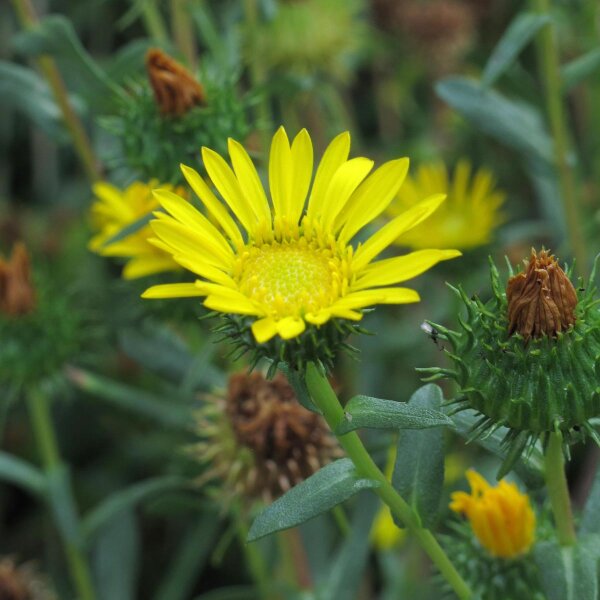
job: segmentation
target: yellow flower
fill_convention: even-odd
[[[313,173],[313,152],[311,139],[306,130],[300,131],[291,145],[284,129],[280,128],[272,139],[269,164],[270,204],[251,159],[239,143],[229,138],[229,150],[233,169],[214,151],[203,147],[202,156],[206,170],[224,202],[216,197],[198,173],[188,167],[182,167],[185,177],[221,229],[217,228],[210,220],[173,192],[161,189],[154,193],[167,213],[159,213],[151,225],[157,237],[157,246],[173,255],[174,260],[200,277],[195,283],[154,286],[144,293],[145,298],[202,296],[206,307],[217,312],[251,317],[254,339],[261,344],[278,335],[283,339],[296,338],[310,325],[318,327],[335,318],[357,321],[363,317],[361,309],[377,304],[399,304],[419,301],[416,291],[394,285],[417,276],[437,263],[461,255],[456,250],[425,250],[376,262],[375,258],[402,233],[416,226],[434,211],[445,198],[442,194],[435,194],[401,214],[362,243],[351,245],[351,239],[386,209],[402,184],[408,168],[408,158],[389,161],[369,176],[374,161],[362,157],[349,160],[350,135],[343,132],[332,141],[321,160],[308,195]]]
[[[148,183],[135,182],[122,190],[106,182],[96,183],[93,187],[96,200],[91,209],[93,223],[98,232],[90,241],[89,249],[103,256],[130,258],[124,268],[122,276],[126,279],[132,279],[170,270],[177,270],[179,267],[168,254],[147,240],[153,235],[150,226],[146,225],[120,240],[105,246],[108,240],[155,209],[160,207],[151,190],[160,186],[158,180],[152,180]],[[162,189],[174,191],[173,185],[162,185]],[[176,190],[183,192],[182,187]]]
[[[516,485],[503,480],[495,487],[490,486],[482,476],[473,470],[468,470],[467,476],[471,489],[471,495],[464,492],[454,492],[451,497],[450,509],[456,512],[464,514],[470,521],[474,534],[485,549],[493,556],[504,558],[513,558],[527,552],[534,542],[536,518],[530,503],[529,496],[520,492]]]
[[[396,240],[396,244],[416,249],[423,248],[431,244],[444,248],[470,249],[490,243],[492,232],[505,220],[499,210],[505,199],[504,193],[496,189],[494,177],[490,170],[481,167],[471,178],[471,164],[466,160],[460,160],[456,167],[450,182],[446,166],[440,162],[422,165],[418,168],[416,176],[407,178],[396,199],[389,207],[388,214],[394,216],[415,205],[422,197],[436,193],[447,193],[447,200],[437,213],[421,225],[404,234]]]

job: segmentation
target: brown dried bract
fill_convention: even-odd
[[[187,112],[194,106],[206,104],[204,89],[188,70],[161,50],[153,47],[146,53],[146,65],[149,78],[160,112],[164,115],[175,115],[179,116]]]
[[[509,279],[507,287],[509,334],[520,333],[526,341],[546,335],[555,336],[558,332],[565,331],[575,323],[575,308],[577,304],[577,294],[571,282],[554,257],[545,250],[540,251],[539,257],[533,248],[525,271]]]
[[[35,570],[31,564],[17,566],[12,558],[6,557],[0,559],[0,600],[55,600],[55,596],[49,589],[48,583]]]
[[[18,316],[28,314],[34,310],[36,302],[35,291],[31,279],[30,259],[24,243],[19,242],[14,245],[10,259],[0,258],[0,312],[10,316]]]

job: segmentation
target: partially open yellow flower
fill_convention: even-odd
[[[520,492],[516,484],[503,480],[495,487],[490,486],[486,480],[474,470],[468,470],[467,477],[472,493],[454,492],[451,497],[450,509],[456,512],[464,514],[469,520],[474,533],[481,544],[491,555],[503,558],[513,558],[525,553],[529,550],[534,541],[536,519],[528,495]]]
[[[414,177],[409,176],[387,211],[389,215],[395,216],[418,203],[423,197],[436,193],[447,194],[447,200],[441,208],[422,225],[402,234],[395,242],[400,245],[418,249],[426,247],[431,244],[444,248],[470,249],[490,243],[493,231],[505,220],[499,210],[505,199],[504,193],[496,189],[494,177],[490,170],[481,168],[472,175],[472,165],[466,160],[461,160],[456,166],[451,181],[446,166],[441,161],[419,166]]]
[[[156,286],[146,291],[143,297],[156,298],[202,296],[206,307],[227,315],[246,315],[252,319],[251,327],[256,342],[263,343],[277,336],[287,340],[301,335],[309,325],[319,327],[335,318],[357,321],[363,317],[361,309],[378,304],[402,304],[420,300],[416,291],[395,285],[420,274],[440,261],[460,256],[460,252],[453,250],[426,250],[375,262],[375,258],[402,233],[417,225],[435,211],[444,199],[444,194],[436,194],[402,213],[362,243],[350,243],[354,237],[385,210],[400,188],[408,169],[408,158],[388,161],[369,176],[374,161],[362,157],[349,160],[350,134],[342,133],[333,140],[325,152],[313,181],[313,147],[307,130],[300,131],[291,145],[284,129],[280,128],[273,138],[269,164],[270,203],[251,159],[239,143],[229,138],[229,150],[233,168],[218,154],[207,148],[201,149],[205,168],[223,200],[218,199],[197,172],[188,167],[182,166],[184,175],[218,226],[173,192],[162,190],[154,192],[167,214],[159,213],[151,225],[157,237],[156,245],[173,256],[174,260],[200,277],[196,282]]]
[[[147,183],[135,182],[122,190],[107,182],[96,183],[93,187],[96,200],[91,209],[93,221],[98,233],[90,240],[89,249],[103,256],[127,258],[129,259],[123,270],[123,277],[128,280],[161,272],[175,270],[179,268],[168,253],[148,242],[148,238],[152,236],[152,232],[147,224],[121,239],[109,244],[105,243],[123,230],[159,207],[158,201],[153,197],[152,190],[159,187],[171,191],[184,191],[169,185],[162,185],[155,179]]]

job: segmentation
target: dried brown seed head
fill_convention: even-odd
[[[10,316],[19,316],[31,313],[35,307],[35,291],[32,283],[29,254],[23,243],[19,242],[14,245],[9,259],[0,258],[0,312]]]
[[[0,560],[0,600],[54,600],[55,596],[49,589],[49,585],[36,571],[30,563],[17,566],[15,562],[12,558],[5,557]]]
[[[160,112],[164,115],[173,115],[180,116],[187,112],[194,106],[206,104],[204,89],[188,70],[161,50],[153,47],[146,53],[146,66],[149,78]]]
[[[559,332],[565,331],[575,323],[575,308],[577,304],[577,294],[572,284],[552,254],[543,249],[538,256],[533,248],[524,272],[520,273],[509,279],[507,287],[509,334],[520,333],[526,341],[543,335],[554,336]]]

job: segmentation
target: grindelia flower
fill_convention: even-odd
[[[436,193],[447,193],[447,200],[441,208],[422,225],[411,230],[397,240],[397,244],[417,249],[424,248],[431,239],[436,245],[445,248],[469,249],[489,243],[493,232],[503,221],[503,217],[499,210],[504,201],[504,193],[496,189],[493,174],[488,169],[482,168],[478,170],[471,176],[472,167],[467,160],[461,160],[456,166],[451,181],[444,163],[438,162],[420,166],[415,176],[407,178],[395,201],[391,203],[388,213],[394,216],[419,202],[422,197]]]
[[[136,182],[121,190],[106,182],[95,183],[93,190],[97,198],[91,209],[94,223],[99,233],[90,240],[89,249],[103,256],[118,257],[129,259],[123,270],[123,278],[132,279],[166,271],[177,270],[178,266],[169,255],[148,241],[152,233],[147,223],[120,240],[107,244],[110,239],[127,227],[133,225],[159,206],[152,193],[153,189],[159,187],[171,191],[184,192],[170,185],[161,185],[157,180],[152,180],[148,183]]]
[[[298,402],[293,389],[281,374],[268,381],[261,373],[255,372],[251,374],[241,373],[230,376],[227,394],[206,397],[206,406],[199,412],[197,432],[203,440],[192,448],[199,460],[210,468],[200,481],[219,479],[224,483],[225,492],[247,499],[261,498],[270,502],[317,471],[323,466],[341,454],[322,417],[303,408]]]
[[[464,514],[470,522],[473,532],[483,547],[493,556],[503,558],[514,558],[527,552],[535,540],[535,515],[532,509],[528,495],[521,493],[515,484],[503,480],[495,487],[490,486],[486,480],[474,470],[468,470],[467,477],[472,493],[454,492],[451,497],[450,509],[455,512]]]
[[[154,286],[145,292],[144,298],[201,296],[207,308],[236,318],[235,336],[239,338],[250,326],[254,338],[246,344],[263,344],[277,337],[283,340],[297,338],[312,339],[313,354],[303,357],[308,360],[323,359],[316,330],[331,323],[334,331],[337,322],[360,321],[365,308],[378,304],[402,304],[420,300],[416,291],[395,286],[420,274],[438,262],[459,256],[456,250],[424,250],[403,256],[377,261],[373,260],[401,234],[416,226],[436,210],[445,197],[441,194],[433,195],[404,212],[360,244],[351,244],[352,239],[385,210],[401,186],[408,168],[408,158],[387,162],[368,177],[374,162],[362,157],[348,160],[350,137],[348,133],[339,134],[328,147],[319,165],[309,194],[313,172],[313,153],[311,139],[303,129],[290,145],[285,130],[281,127],[273,138],[269,161],[270,204],[251,159],[240,144],[230,138],[229,148],[233,169],[220,156],[208,148],[201,149],[206,170],[225,202],[218,199],[197,172],[183,165],[184,175],[220,229],[183,199],[166,189],[154,193],[168,214],[159,213],[151,225],[157,237],[156,245],[173,256],[174,260],[200,277],[195,283]],[[281,353],[271,357],[287,360]]]

